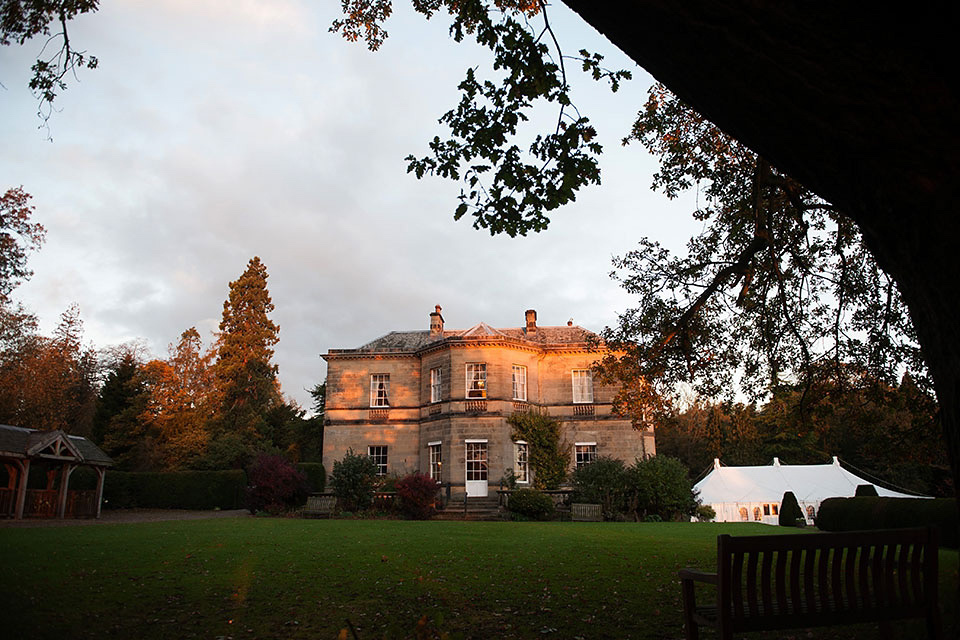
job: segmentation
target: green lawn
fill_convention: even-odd
[[[483,638],[682,638],[677,569],[688,565],[713,570],[718,532],[741,534],[778,533],[782,529],[756,524],[501,523],[262,519],[249,518],[51,528],[0,528],[0,598],[4,638],[334,638],[350,619],[361,639],[411,636],[421,616],[454,635]],[[957,552],[941,553],[941,581],[948,624],[953,624],[957,574]],[[797,638],[855,638],[861,631],[797,632]],[[900,637],[910,637],[921,628],[897,627]]]

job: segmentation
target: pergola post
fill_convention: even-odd
[[[17,490],[15,518],[19,520],[23,518],[23,514],[25,503],[26,493],[29,476],[30,460],[26,460],[15,462],[20,469],[19,484]]]
[[[101,466],[95,466],[98,478],[96,494],[96,518],[99,519],[101,515],[101,508],[103,491],[105,478],[106,468]]]
[[[76,467],[77,466],[67,463],[61,467],[61,479],[59,491],[58,502],[57,518],[63,519],[65,516],[68,493],[69,479]]]

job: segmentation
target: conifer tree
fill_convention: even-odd
[[[258,257],[253,257],[243,274],[229,285],[229,295],[225,302],[216,345],[217,359],[214,369],[221,405],[220,413],[211,426],[211,454],[222,459],[217,462],[231,466],[240,466],[247,461],[261,440],[266,430],[266,414],[281,401],[276,365],[271,364],[273,348],[278,342],[279,328],[267,315],[275,309],[267,289],[267,270]]]

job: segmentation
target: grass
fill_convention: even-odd
[[[303,520],[250,518],[46,528],[0,528],[0,598],[4,636],[12,638],[335,638],[349,619],[362,639],[412,636],[418,620],[425,615],[432,626],[465,638],[683,638],[676,570],[687,565],[713,570],[718,533],[778,533],[780,529],[758,524],[679,524],[423,522],[360,520]],[[957,552],[941,554],[941,585],[947,626],[954,624],[957,577]],[[797,632],[802,638],[855,638],[863,630]],[[899,637],[911,637],[923,627],[896,627]]]

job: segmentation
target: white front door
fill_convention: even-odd
[[[466,449],[466,493],[468,497],[482,497],[488,495],[488,470],[487,441],[469,440],[465,441]]]

